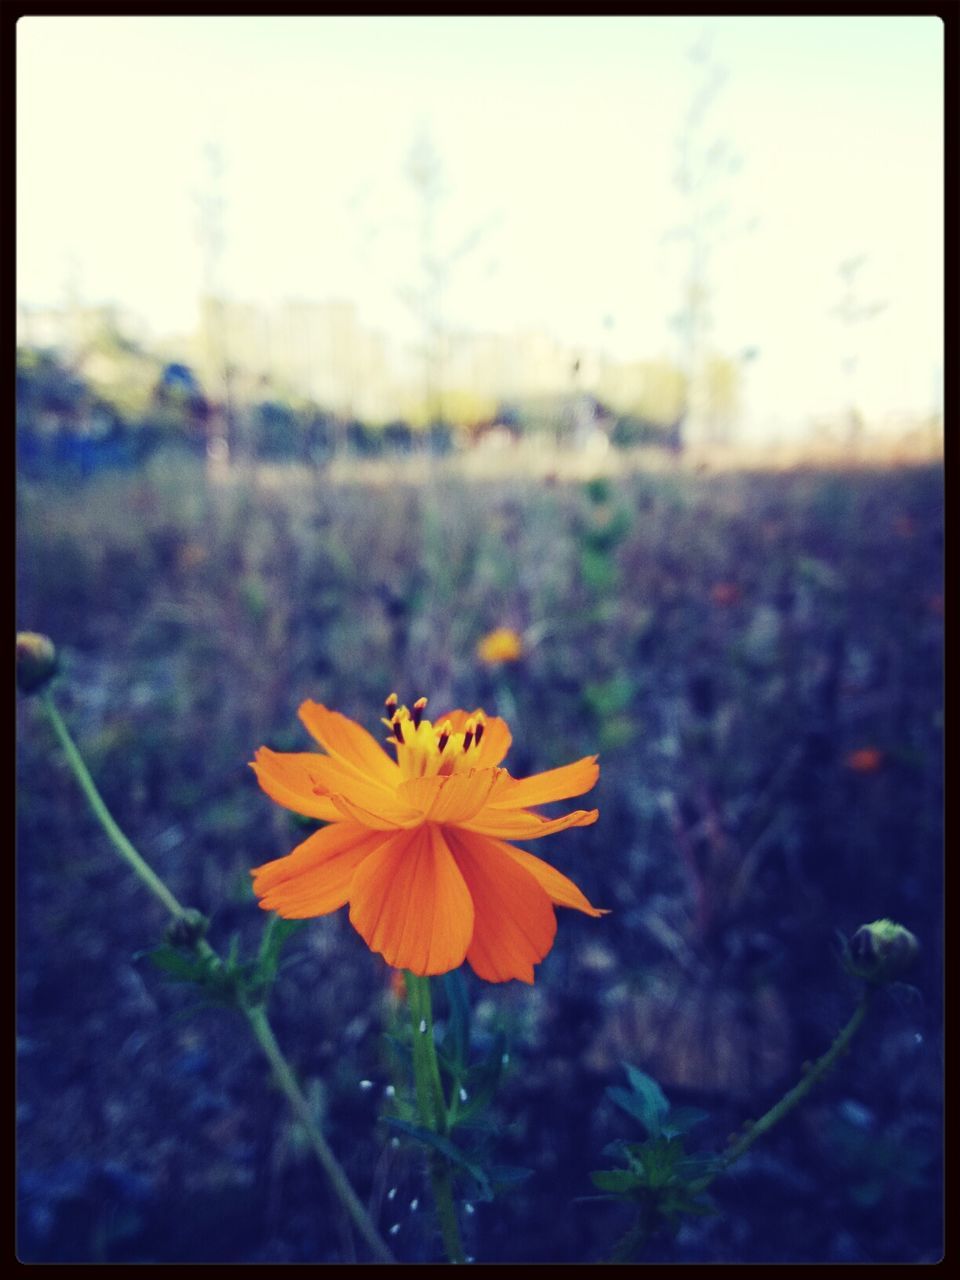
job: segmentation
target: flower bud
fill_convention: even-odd
[[[205,936],[209,927],[209,920],[198,909],[190,908],[185,911],[183,915],[171,922],[166,931],[166,940],[173,946],[184,948],[191,948]]]
[[[858,929],[850,940],[846,955],[846,965],[849,972],[868,981],[880,984],[898,980],[913,963],[919,951],[919,943],[915,936],[904,927],[888,919],[881,919]]]
[[[39,690],[52,679],[58,668],[58,656],[54,644],[46,635],[30,632],[18,632],[16,638],[16,677],[18,688],[24,693],[32,693]]]

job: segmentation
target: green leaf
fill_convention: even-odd
[[[182,951],[167,944],[163,944],[146,953],[153,964],[175,981],[186,982],[203,982],[205,978],[205,965],[195,954]]]
[[[642,1185],[642,1178],[630,1170],[608,1170],[592,1172],[590,1176],[593,1183],[599,1190],[619,1194],[629,1194]]]
[[[663,1192],[657,1202],[657,1210],[663,1216],[669,1218],[677,1218],[682,1215],[701,1216],[710,1216],[719,1212],[709,1201],[696,1199],[687,1192],[686,1188],[681,1187]]]
[[[683,1157],[683,1140],[658,1138],[645,1144],[637,1153],[642,1164],[646,1185],[654,1189],[667,1185],[675,1176],[675,1169],[678,1163]]]
[[[647,1110],[641,1099],[626,1089],[618,1086],[609,1086],[606,1091],[607,1096],[619,1107],[645,1126],[647,1118]]]
[[[254,976],[254,980],[260,982],[269,987],[275,979],[278,971],[281,951],[286,941],[304,926],[304,922],[300,920],[287,920],[271,912],[260,943]]]
[[[608,1088],[607,1093],[611,1099],[639,1121],[652,1138],[660,1135],[664,1121],[670,1109],[670,1105],[661,1088],[653,1078],[628,1063],[623,1063],[631,1088],[631,1094],[621,1088],[614,1087]]]
[[[692,1188],[699,1180],[709,1178],[723,1167],[723,1162],[720,1157],[707,1155],[685,1157],[677,1163],[677,1171]]]
[[[584,688],[584,698],[589,708],[601,721],[615,716],[628,710],[634,697],[635,690],[633,682],[628,676],[621,674],[602,682],[587,683]]]
[[[618,1138],[605,1145],[602,1150],[602,1154],[619,1159],[624,1159],[630,1162],[630,1144],[624,1139]]]
[[[496,1186],[506,1186],[517,1185],[533,1175],[533,1170],[528,1168],[509,1166],[490,1166],[487,1171],[490,1182]]]
[[[483,1062],[469,1069],[464,1078],[464,1084],[469,1097],[455,1120],[456,1125],[474,1119],[488,1106],[496,1091],[503,1071],[503,1057],[506,1046],[506,1037],[501,1033],[497,1033],[493,1040],[492,1047]]]
[[[395,1117],[385,1117],[385,1121],[388,1126],[440,1152],[453,1163],[465,1169],[475,1181],[482,1199],[492,1199],[493,1194],[489,1179],[483,1169],[448,1139],[430,1130]]]
[[[662,1127],[663,1136],[671,1137],[688,1133],[691,1129],[709,1119],[709,1113],[700,1109],[692,1107],[670,1108]]]

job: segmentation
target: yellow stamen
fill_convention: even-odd
[[[388,714],[391,718],[396,711],[398,704],[398,696],[396,692],[392,692],[385,700],[384,706]]]
[[[452,723],[448,718],[444,723],[441,729],[437,744],[438,754],[442,754],[447,744],[452,733]]]
[[[404,741],[401,718],[396,714],[391,723],[391,727],[397,742],[404,745]]]
[[[414,727],[418,729],[420,725],[423,712],[426,707],[428,700],[426,697],[420,697],[413,705],[412,720],[413,718]]]
[[[463,748],[464,752],[468,751],[472,743],[476,727],[476,720],[472,717],[467,720],[465,727]]]

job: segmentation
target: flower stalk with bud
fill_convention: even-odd
[[[253,998],[241,982],[233,981],[226,963],[205,938],[208,922],[199,911],[184,907],[168,887],[148,865],[114,820],[57,708],[48,684],[57,670],[56,649],[46,637],[23,633],[17,635],[17,681],[24,693],[40,692],[39,700],[68,762],[93,812],[115,850],[173,918],[167,937],[173,944],[193,950],[208,972],[224,976],[222,987],[245,1018],[293,1114],[303,1128],[335,1194],[377,1260],[391,1263],[395,1260],[316,1123],[308,1103],[291,1068],[276,1039],[262,1000]]]

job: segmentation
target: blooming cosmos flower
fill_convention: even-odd
[[[512,743],[509,728],[501,718],[455,710],[434,724],[423,718],[425,697],[408,710],[392,694],[386,702],[394,759],[357,722],[310,700],[301,704],[299,718],[326,753],[278,753],[261,747],[252,766],[265,793],[285,808],[328,822],[288,855],[251,871],[260,906],[290,919],[326,915],[349,903],[349,919],[368,945],[391,965],[425,977],[456,969],[466,959],[479,977],[496,983],[516,978],[532,984],[534,967],[551,949],[556,931],[555,905],[600,916],[574,883],[546,863],[508,841],[528,840],[596,821],[599,811],[577,810],[555,819],[544,818],[530,807],[582,794],[593,787],[600,771],[595,756],[520,780],[499,766]]]
[[[478,642],[476,652],[480,661],[489,666],[516,661],[522,656],[523,646],[521,638],[515,630],[502,627],[489,632]]]

